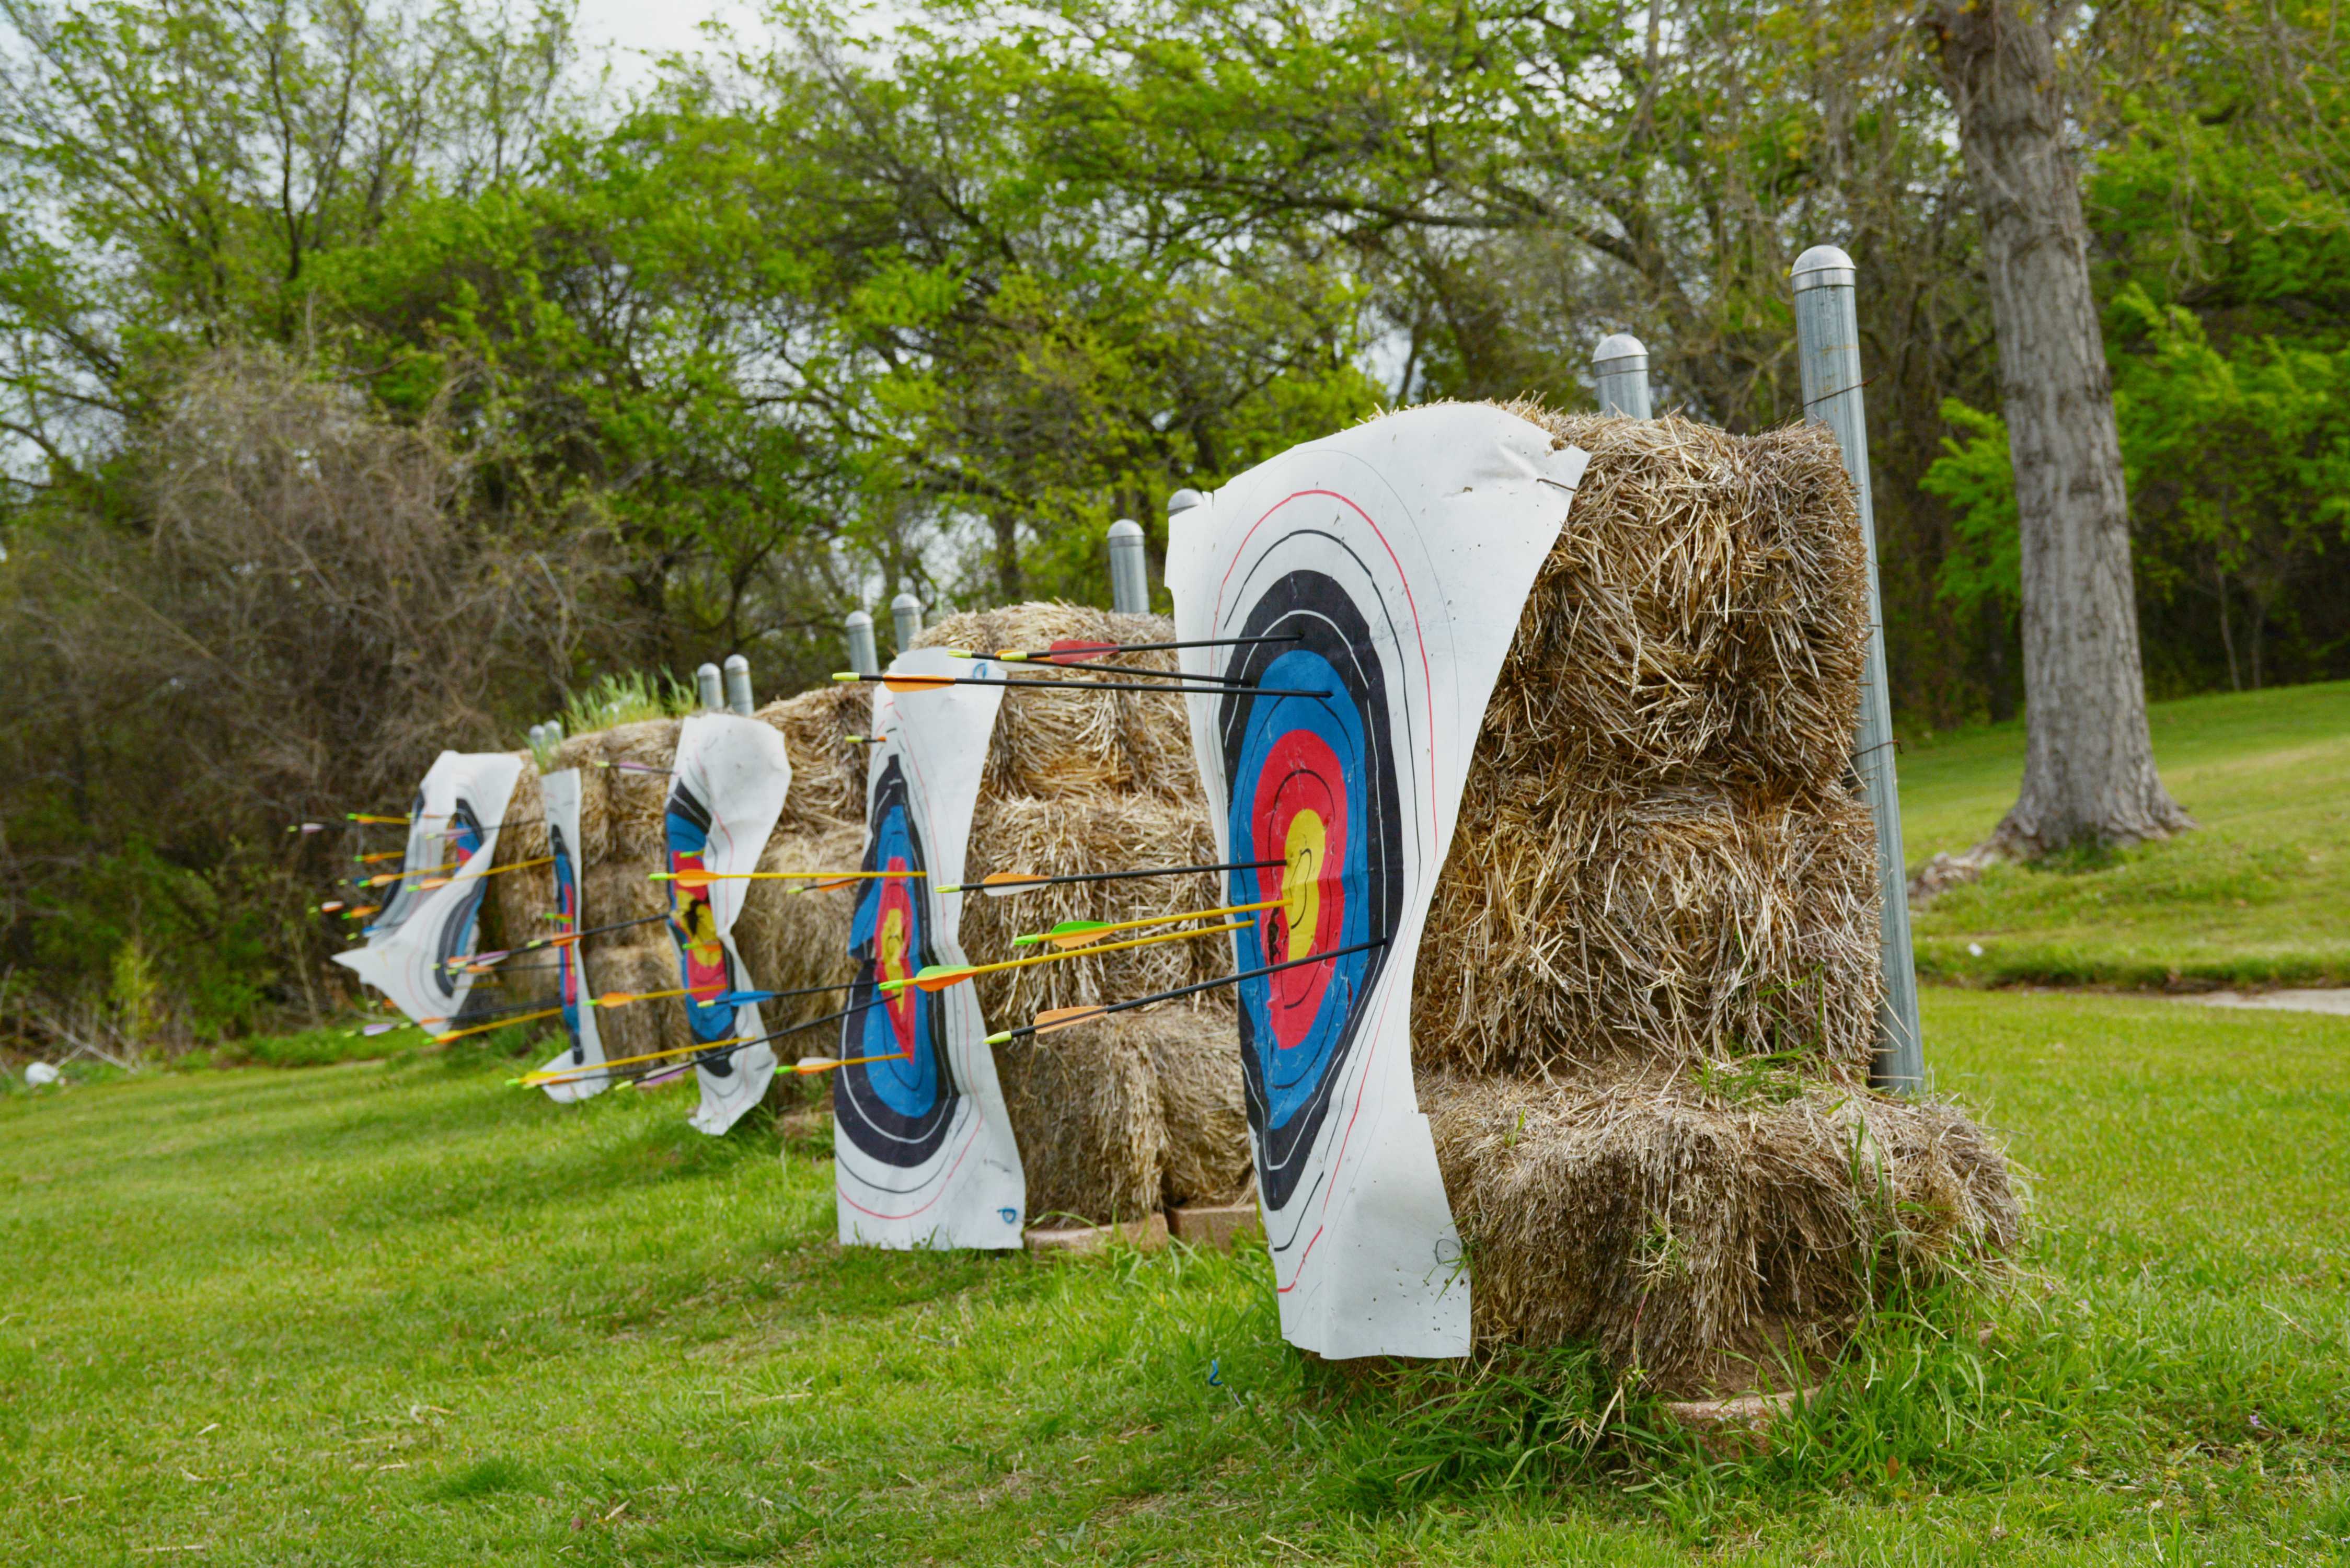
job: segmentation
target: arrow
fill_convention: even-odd
[[[366,825],[392,825],[406,826],[411,824],[411,818],[405,815],[397,816],[352,813],[345,813],[346,821]],[[309,825],[304,825],[306,831]]]
[[[1284,635],[1148,643],[1116,644],[1067,639],[1057,640],[1044,650],[1000,650],[991,656],[1001,662],[1045,662],[1072,664],[1110,655],[1217,647],[1246,646],[1302,640],[1297,635]],[[948,649],[950,657],[975,659],[986,656],[964,649]]]
[[[747,1005],[771,1001],[849,989],[853,981],[779,991],[746,990],[721,993],[699,1004],[706,1007]]]
[[[345,885],[356,888],[374,888],[390,885],[411,876],[427,876],[434,872],[453,869],[463,865],[463,861],[451,861],[437,866],[417,868],[412,871],[405,869],[380,874],[368,877],[348,879]]]
[[[993,686],[1038,689],[1064,693],[1095,691],[1117,691],[1225,695],[1235,691],[1270,697],[1330,698],[1332,691],[1207,684],[1179,686],[1156,686],[1147,682],[1081,682],[1037,679],[900,675],[871,677],[852,671],[835,673],[835,681],[851,682],[878,680],[892,692],[929,691],[953,686]]]
[[[1263,868],[1286,866],[1284,859],[1263,860],[1160,867],[1095,873],[1041,876],[1032,872],[1017,871],[991,874],[975,883],[943,885],[938,890],[942,894],[961,893],[976,889],[991,897],[1001,897],[1041,887],[1234,870]]]
[[[708,1006],[715,1003],[701,1000],[690,986],[642,993],[609,992],[589,999],[591,1005],[600,1008],[616,1007],[644,1001],[684,997],[694,997],[696,1006]]]
[[[975,965],[954,966],[929,965],[910,979],[881,981],[879,989],[891,992],[910,985],[927,992],[934,992],[982,974],[999,972],[1041,963],[1124,950],[1167,941],[1189,940],[1206,935],[1227,933],[1245,929],[1250,922],[1237,921],[1228,925],[1161,934],[1100,945],[1082,951],[1057,952]]]
[[[502,1017],[488,1023],[432,1036],[437,1044],[444,1044],[471,1035],[559,1014],[563,1010],[560,1006],[508,1017]]]
[[[668,921],[670,916],[666,912],[536,939],[515,948],[446,961],[444,967],[452,970],[464,969],[479,973],[505,959],[520,954],[579,941],[587,936],[637,927],[644,924]]]
[[[626,761],[613,761],[595,760],[593,765],[601,768],[655,774],[667,776],[671,769],[655,765]]]
[[[463,873],[447,877],[429,877],[417,885],[421,890],[430,890],[447,886],[457,880],[487,877],[553,863],[554,856],[546,856],[511,863],[502,866],[494,866],[477,873]]]
[[[828,887],[838,887],[856,880],[890,878],[921,878],[928,875],[923,871],[805,871],[722,874],[694,869],[677,872],[657,872],[649,874],[649,880],[675,882],[681,888],[691,889],[705,888],[717,881],[752,879],[803,880],[820,879]]]
[[[364,864],[404,857],[406,851],[402,849],[393,849],[357,855],[353,857],[356,862]]]
[[[1380,938],[1330,951],[1266,966],[1117,1003],[1058,1009],[1039,1012],[1028,1025],[987,1036],[986,1043],[992,1046],[1072,1026],[1115,1013],[1164,1002],[1225,985],[1229,985],[1304,965],[1326,961],[1386,945],[1388,939]]]
[[[1045,932],[1014,937],[1014,945],[1026,946],[1046,943],[1065,949],[1088,945],[1116,932],[1173,923],[1192,919],[1210,919],[1276,908],[1286,900],[1279,898],[1260,902],[1189,912],[1159,915],[1117,922],[1077,920],[1062,921]]]
[[[342,918],[348,920],[359,919],[380,910],[381,905],[346,909],[342,913]]]
[[[532,1073],[509,1081],[510,1085],[527,1086],[582,1081],[599,1075],[609,1075],[608,1069],[688,1056],[699,1058],[712,1053],[725,1054],[844,1020],[853,1014],[885,1003],[878,999],[764,1035],[664,1050],[608,1062],[596,1068]],[[833,1065],[847,1065],[865,1062],[907,1058],[900,1053],[891,1053],[884,1055],[834,1061]],[[793,1067],[790,1071],[814,1070]]]
[[[327,831],[326,825],[309,822],[305,822],[287,826],[286,831],[290,834],[308,835]]]

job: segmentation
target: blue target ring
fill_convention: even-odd
[[[1364,1026],[1363,1006],[1386,960],[1402,909],[1401,815],[1384,677],[1376,643],[1359,607],[1325,574],[1298,570],[1277,579],[1256,597],[1237,636],[1276,639],[1248,646],[1223,672],[1248,682],[1219,701],[1219,736],[1231,794],[1226,828],[1233,859],[1280,861],[1229,878],[1234,904],[1280,900],[1236,935],[1239,968],[1293,965],[1237,987],[1244,1091],[1263,1196],[1271,1209],[1285,1208],[1295,1191]],[[1328,693],[1323,697],[1253,696],[1249,686]],[[1326,963],[1298,962],[1324,952],[1339,954]]]

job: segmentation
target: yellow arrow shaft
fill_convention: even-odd
[[[558,1015],[563,1010],[560,1006],[537,1012],[499,1019],[494,1022],[448,1033],[434,1035],[435,1042],[443,1044],[471,1035]]]
[[[1094,946],[1086,949],[1045,954],[967,967],[955,971],[944,983],[955,983],[978,975],[1008,971],[1037,964],[1131,949],[1160,942],[1192,939],[1200,936],[1226,933],[1245,929],[1247,920],[1194,930],[1171,932]],[[881,982],[880,990],[893,991],[916,982],[919,977]]]
[[[1094,927],[1088,929],[1064,934],[1040,933],[1039,940],[1065,948],[1091,944],[1104,936],[1125,930],[1143,929],[1196,919],[1211,919],[1278,908],[1285,900],[1275,898],[1258,902],[1189,912],[1154,916]]]

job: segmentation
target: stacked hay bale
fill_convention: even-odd
[[[2012,1244],[2019,1219],[2000,1154],[1955,1110],[1872,1095],[1865,1083],[1880,988],[1874,826],[1847,774],[1866,639],[1866,574],[1852,491],[1832,438],[1816,425],[1745,438],[1688,422],[1567,416],[1513,406],[1592,459],[1561,538],[1538,575],[1491,701],[1419,958],[1412,1023],[1418,1086],[1471,1265],[1479,1339],[1538,1345],[1583,1339],[1676,1393],[1753,1386],[1759,1364],[1831,1354],[1893,1270],[1964,1270]]]
[[[998,1049],[997,1067],[1025,1166],[1031,1221],[1131,1220],[1176,1204],[1229,1202],[1245,1191],[1250,1175],[1245,1117],[1231,999],[1217,992],[1186,1002],[1121,1015]],[[1014,688],[1004,695],[968,842],[967,877],[1014,870],[1049,876],[1212,862],[1217,859],[1180,696],[1108,691],[1079,697]],[[983,1012],[994,1028],[1024,1022],[1041,1010],[1134,998],[1229,973],[1230,938],[1202,938],[1055,962],[986,976],[977,981]],[[960,935],[972,962],[1019,955],[1013,937],[1067,919],[1120,920],[1220,904],[1221,877],[1201,874],[1053,887],[1006,898],[967,897]],[[984,613],[949,616],[925,632],[920,644],[983,650],[1042,649],[1059,640],[1129,643],[1172,641],[1171,621],[1055,604],[1028,604]],[[1023,678],[1086,681],[1084,667],[1021,665]],[[1172,671],[1171,653],[1121,655],[1119,664]]]

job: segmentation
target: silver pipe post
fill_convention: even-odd
[[[1149,601],[1145,535],[1141,525],[1129,518],[1116,521],[1107,532],[1113,607],[1119,613],[1140,614],[1149,612]]]
[[[754,711],[748,659],[738,652],[728,656],[723,665],[723,685],[726,709],[737,716],[751,717]]]
[[[1597,399],[1601,413],[1643,420],[1652,417],[1648,351],[1638,338],[1624,332],[1605,337],[1595,351],[1593,368]]]
[[[846,621],[847,645],[851,666],[859,675],[871,676],[881,673],[871,616],[861,609],[850,612]]]
[[[559,746],[563,743],[565,737],[562,722],[558,720],[547,722],[545,727],[550,747]]]
[[[700,704],[702,711],[721,711],[724,707],[722,674],[717,664],[705,662],[697,669],[696,680]]]
[[[896,650],[901,654],[912,649],[923,628],[923,607],[919,597],[910,591],[901,591],[892,598],[891,607]]]
[[[1925,1075],[1883,636],[1856,303],[1856,267],[1839,247],[1821,244],[1802,254],[1792,273],[1802,391],[1806,417],[1827,425],[1839,443],[1845,465],[1856,487],[1867,577],[1868,638],[1853,766],[1876,822],[1881,900],[1881,961],[1885,989],[1871,1085],[1915,1094],[1925,1090]]]

